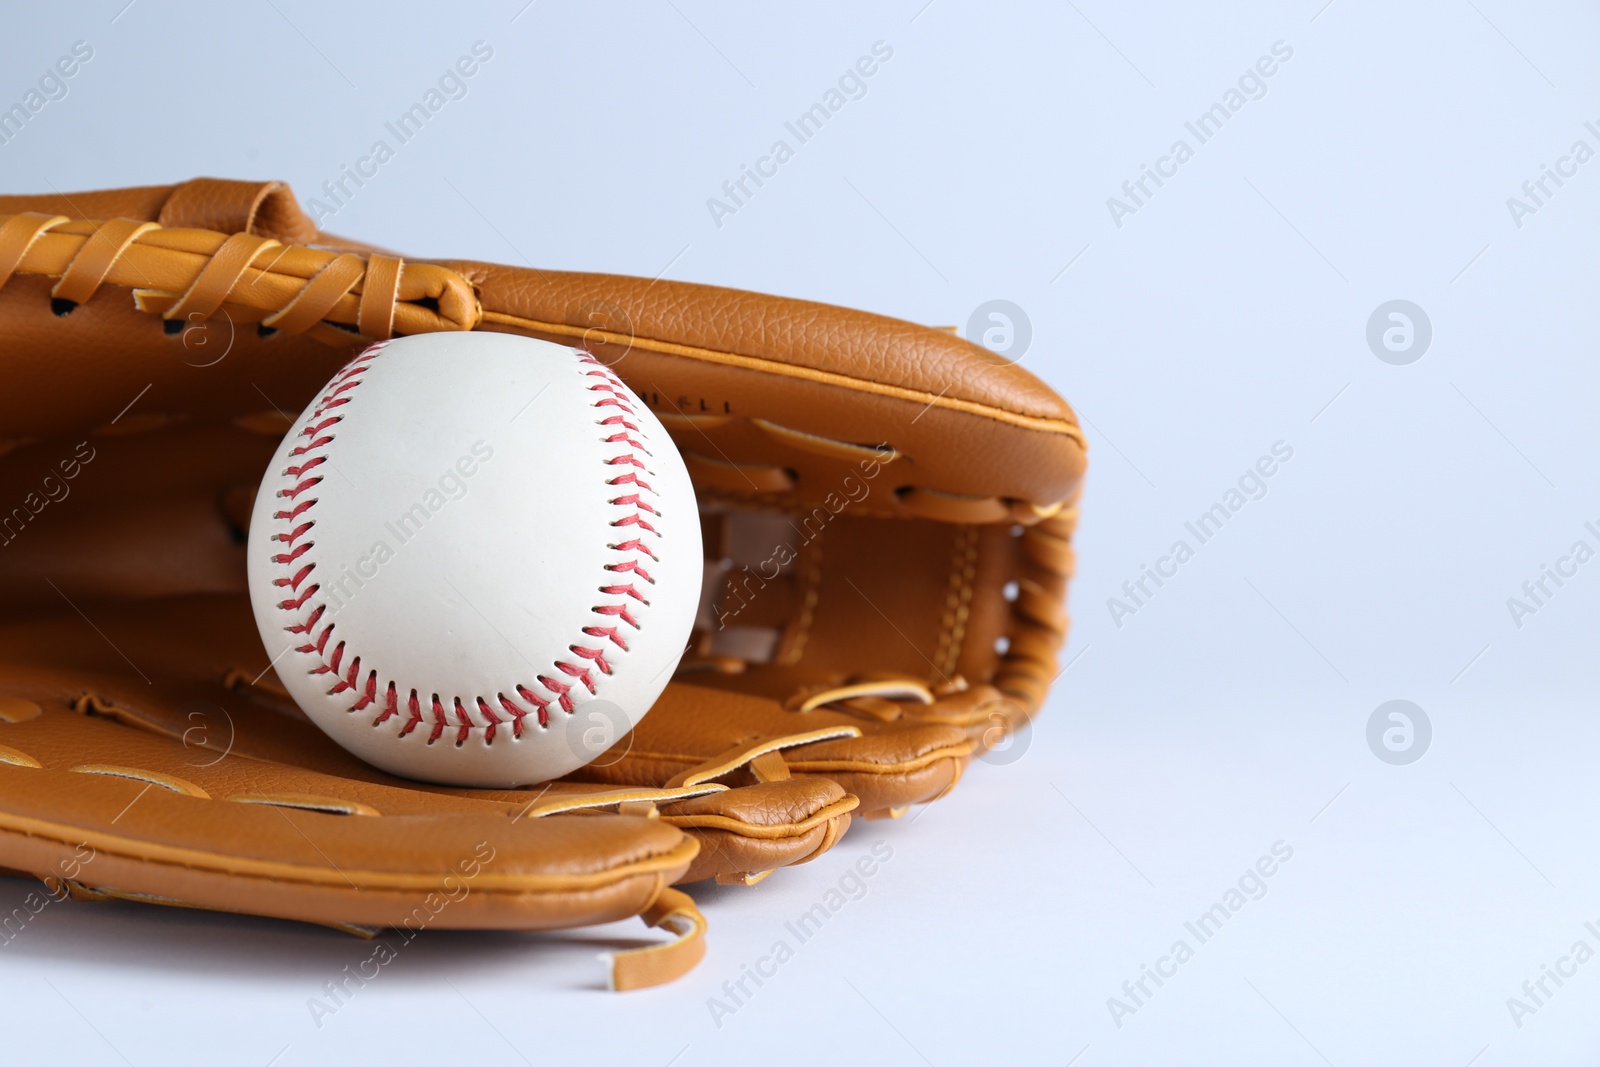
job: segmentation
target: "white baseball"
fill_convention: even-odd
[[[403,776],[455,785],[507,788],[550,780],[592,761],[644,715],[665,686],[689,638],[699,595],[703,560],[697,505],[683,461],[655,416],[607,367],[580,350],[501,333],[439,333],[374,344],[338,373],[294,424],[273,459],[255,501],[248,542],[249,587],[257,624],[276,672],[299,706],[340,745],[376,766]]]

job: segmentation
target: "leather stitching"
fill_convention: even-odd
[[[956,537],[945,608],[942,618],[939,642],[934,659],[937,672],[946,679],[955,672],[962,648],[973,590],[979,535],[977,527],[966,527]]]
[[[683,829],[715,829],[734,833],[741,837],[764,841],[779,841],[806,835],[819,826],[831,822],[859,808],[860,799],[848,794],[841,799],[831,802],[800,821],[771,824],[756,824],[736,816],[714,813],[686,815],[663,812],[660,817],[662,822]]]
[[[1065,435],[1084,447],[1087,439],[1076,422],[1044,416],[1033,415],[978,402],[774,360],[612,332],[592,327],[581,327],[529,319],[506,313],[484,310],[483,321],[503,323],[545,334],[580,337],[708,362],[737,366],[758,371],[902,399],[926,407],[936,407],[982,416],[1034,431]]]
[[[805,760],[792,758],[788,760],[791,772],[800,777],[816,774],[826,777],[829,771],[845,771],[872,775],[889,774],[903,775],[922,770],[948,760],[963,761],[971,754],[971,744],[964,743],[960,745],[945,746],[914,758],[903,760],[893,764],[884,764],[862,759],[819,759]],[[841,786],[849,788],[847,784],[840,782]]]
[[[814,618],[819,595],[822,573],[823,539],[819,536],[802,549],[799,582],[801,589],[801,604],[798,616],[795,622],[790,647],[781,651],[774,661],[788,665],[798,663],[803,656]]]
[[[439,876],[421,872],[317,868],[304,863],[255,859],[145,841],[0,811],[0,835],[14,835],[49,844],[72,847],[86,842],[101,855],[159,868],[194,871],[277,885],[299,885],[343,891],[354,875],[362,881],[356,892],[409,893],[430,890],[444,883]],[[637,859],[627,859],[602,871],[561,874],[481,873],[472,889],[491,898],[522,899],[538,893],[567,893],[614,886],[623,881],[643,877],[660,878],[660,871],[690,861],[699,846],[688,837],[665,850],[655,850]]]

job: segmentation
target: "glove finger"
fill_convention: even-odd
[[[136,729],[74,735],[89,762],[117,763],[115,745],[159,735],[141,758],[154,771],[193,779],[211,794],[319,798],[324,807],[369,806],[390,814],[489,808],[506,815],[580,805],[654,804],[661,823],[680,828],[703,845],[693,864],[677,880],[743,880],[815,857],[839,839],[859,801],[830,779],[703,786],[699,796],[690,788],[665,793],[656,782],[595,777],[516,790],[482,790],[435,786],[395,778],[368,765],[335,744],[297,709],[266,665],[245,598],[238,595],[79,603],[83,615],[69,608],[0,626],[0,647],[30,681],[39,702],[67,706]],[[72,649],[68,669],[43,668],[61,649]]]
[[[691,862],[696,847],[679,832],[654,820],[623,816],[566,816],[518,820],[508,806],[463,798],[420,804],[405,790],[351,782],[232,755],[213,763],[195,762],[196,752],[145,732],[33,702],[7,671],[1,682],[10,721],[0,726],[5,758],[0,767],[0,862],[8,867],[205,907],[334,924],[397,926],[430,894],[445,893],[463,898],[433,924],[453,928],[545,929],[610,921],[642,912]],[[76,869],[57,868],[85,841],[94,854]]]

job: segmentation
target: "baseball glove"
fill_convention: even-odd
[[[209,842],[166,831],[221,861],[301,836],[260,837],[236,813],[348,827],[338,803],[448,822],[459,803],[533,814],[515,827],[611,826],[614,837],[564,853],[528,842],[525,863],[629,872],[642,855],[678,857],[683,868],[656,867],[657,880],[752,880],[829,848],[855,810],[892,815],[953,787],[975,744],[993,743],[1035,711],[1056,671],[1084,440],[1067,405],[1028,374],[945,332],[821,305],[681,283],[399,258],[316,232],[283,185],[201,179],[176,186],[0,200],[0,330],[14,389],[0,399],[4,491],[24,509],[0,514],[0,581],[9,625],[0,694],[27,702],[8,731],[49,730],[51,759],[13,747],[51,771],[142,732],[167,747],[140,753],[152,768],[210,794],[277,797],[264,805],[229,805]],[[697,636],[677,678],[641,725],[568,781],[512,793],[417,786],[364,767],[321,738],[284,697],[249,626],[241,543],[257,478],[290,417],[363,344],[395,335],[462,328],[513,332],[586,347],[648,401],[683,451],[701,499],[708,561]],[[268,907],[243,873],[164,883],[152,861],[67,881],[102,889],[358,926],[392,921],[326,894]],[[210,760],[217,727],[195,745],[193,714],[228,723],[226,757],[207,772],[241,763],[272,779],[247,794],[172,764]],[[565,911],[528,889],[518,911],[494,911],[476,925],[561,925],[630,913]],[[400,874],[437,868],[402,827],[387,849],[365,834],[361,862]],[[31,851],[0,837],[0,863],[47,876],[68,853]],[[658,889],[628,897],[633,912],[692,926],[681,901]],[[27,807],[0,783],[0,814]],[[104,813],[72,809],[64,825],[91,824]]]

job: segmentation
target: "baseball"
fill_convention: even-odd
[[[289,430],[266,472],[255,500],[247,547],[249,588],[257,625],[274,669],[300,708],[344,748],[390,773],[456,786],[511,787],[547,781],[592,761],[644,715],[666,685],[690,635],[702,577],[700,526],[694,494],[684,463],[656,417],[606,366],[584,351],[501,333],[437,333],[374,344],[336,374]]]

